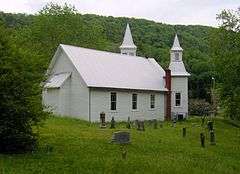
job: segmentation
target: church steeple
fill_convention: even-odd
[[[186,70],[182,59],[183,51],[182,47],[180,45],[177,34],[176,33],[174,40],[174,42],[170,51],[170,57],[171,61],[170,59],[169,69],[171,70],[172,76],[188,76],[190,75]]]
[[[133,40],[131,32],[129,25],[130,24],[127,24],[124,37],[123,41],[120,47],[119,47],[122,55],[123,54],[129,55],[133,56],[136,56],[136,52],[137,48],[133,41]]]
[[[174,42],[172,47],[171,50],[174,51],[183,51],[183,50],[180,45],[177,34],[175,34]]]
[[[173,45],[170,52],[171,56],[171,61],[182,61],[182,56],[183,50],[181,46],[180,45],[177,34],[175,36]]]

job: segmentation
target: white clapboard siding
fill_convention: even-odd
[[[172,112],[176,114],[180,114],[187,115],[188,113],[188,77],[184,76],[182,77],[174,76],[176,77],[172,77],[172,96],[171,100],[172,108]],[[175,93],[176,93],[179,92],[181,93],[181,106],[175,106]]]
[[[105,112],[106,116],[106,120],[109,121],[111,120],[111,117],[113,117],[118,121],[127,121],[128,116],[129,117],[133,120],[139,119],[140,120],[148,120],[153,119],[164,120],[164,114],[165,110],[164,105],[164,94],[162,93],[158,93],[143,91],[125,91],[98,89],[91,89],[91,93],[90,91],[91,97],[90,102],[91,114],[90,112],[91,117],[91,121],[99,121],[99,115],[101,112]],[[117,107],[116,111],[111,111],[110,108],[110,93],[112,92],[116,92],[117,94]],[[132,94],[134,93],[138,94],[138,106],[136,111],[132,111]],[[150,109],[150,96],[151,94],[155,94],[155,109]]]
[[[69,116],[71,116],[83,119],[88,120],[89,115],[89,111],[88,106],[89,106],[88,97],[89,97],[88,93],[88,89],[78,72],[75,68],[72,63],[67,56],[64,51],[62,51],[60,47],[58,56],[55,61],[53,67],[49,73],[52,74],[56,74],[60,73],[69,72],[71,73],[71,75],[61,87],[56,89],[57,90],[59,91],[59,102],[55,104],[59,107],[58,112],[53,112],[60,115]],[[50,104],[45,100],[52,100],[50,96],[43,96],[46,105]],[[43,95],[48,95],[48,93],[44,93]]]

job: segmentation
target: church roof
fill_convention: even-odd
[[[122,48],[137,48],[133,41],[132,35],[131,32],[129,25],[130,24],[127,24],[125,32],[123,41],[121,46],[119,47]]]
[[[173,45],[171,49],[173,51],[183,51],[183,50],[180,45],[177,34],[175,36]]]
[[[50,76],[49,80],[45,83],[44,88],[60,88],[63,84],[68,78],[71,74],[72,73],[61,73],[57,74],[54,74],[51,78]]]
[[[58,47],[62,48],[75,67],[78,72],[85,82],[88,87],[116,88],[121,89],[130,89],[145,90],[162,91],[166,91],[164,80],[165,72],[159,64],[152,58],[147,59],[143,57],[123,55],[121,54],[108,52],[67,45],[62,44]]]
[[[171,71],[171,76],[190,76],[190,74],[186,71],[183,61],[171,61],[169,67],[169,68]]]

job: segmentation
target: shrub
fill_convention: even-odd
[[[189,102],[189,113],[192,115],[196,115],[200,116],[205,115],[209,115],[211,111],[211,107],[210,103],[206,102],[205,100],[199,99],[190,99]]]

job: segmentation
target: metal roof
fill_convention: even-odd
[[[154,59],[150,58],[147,59],[142,57],[125,55],[103,51],[101,51],[79,47],[61,44],[60,46],[64,51],[75,67],[89,88],[90,87],[117,88],[124,89],[152,90],[157,91],[166,91],[165,84],[163,77],[165,76],[165,72],[162,68]]]
[[[180,45],[177,34],[175,36],[173,45],[171,49],[173,51],[183,51],[182,47]]]
[[[123,41],[120,47],[121,48],[137,48],[133,41],[132,35],[131,32],[129,25],[130,24],[127,24],[125,32]]]
[[[183,62],[181,61],[171,61],[169,67],[169,68],[171,71],[171,76],[190,76],[190,75],[186,70]]]
[[[67,79],[71,74],[72,73],[60,73],[58,74],[54,74],[51,78],[50,76],[49,80],[45,83],[44,88],[60,88]]]

